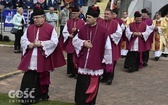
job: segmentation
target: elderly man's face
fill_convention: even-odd
[[[105,11],[104,14],[104,19],[107,20],[111,20],[113,16],[112,15],[110,11]]]
[[[54,8],[52,7],[50,7],[49,10],[50,13],[54,13]]]
[[[34,23],[36,26],[40,26],[44,24],[45,20],[45,15],[37,15],[39,16],[34,16],[33,19],[34,19]]]

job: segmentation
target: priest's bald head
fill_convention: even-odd
[[[99,18],[100,10],[98,6],[89,6],[88,10],[86,14],[86,23],[90,25],[92,25],[96,24],[97,20],[98,16]]]

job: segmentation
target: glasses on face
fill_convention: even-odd
[[[39,19],[43,17],[44,16],[35,16],[33,17],[34,21],[35,19]]]
[[[79,12],[73,12],[70,14],[75,15],[79,14],[77,13]]]

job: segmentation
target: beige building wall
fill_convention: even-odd
[[[134,13],[134,12],[138,10],[139,11],[141,11],[142,8],[145,8],[150,11],[151,15],[151,17],[152,19],[157,11],[158,11],[163,7],[168,4],[168,0],[132,0],[132,1],[128,9],[129,16],[132,17],[133,17]]]

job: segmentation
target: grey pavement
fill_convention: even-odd
[[[108,86],[104,84],[100,84],[100,86],[96,105],[168,105],[168,58],[161,57],[159,61],[157,61],[157,62],[153,60],[153,54],[151,51],[150,55],[149,66],[140,70],[140,71],[132,73],[129,73],[125,72],[123,68],[124,58],[119,59],[117,63],[115,71],[115,76],[112,85]],[[74,98],[75,86],[76,80],[72,78],[68,78],[66,72],[66,66],[60,68],[58,68],[53,72],[51,74],[51,82],[49,95],[51,96],[50,100],[56,100],[68,102],[74,102]],[[20,54],[14,54],[13,52],[13,48],[7,47],[0,47],[0,75],[6,73],[15,71],[19,63],[20,59]],[[21,78],[22,80],[23,73],[20,73],[6,78],[0,79],[0,93],[7,93],[11,90],[18,90],[20,86]]]

